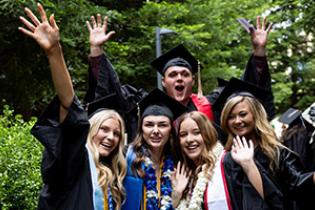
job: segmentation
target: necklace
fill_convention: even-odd
[[[185,198],[181,200],[177,208],[175,209],[180,210],[200,210],[202,209],[202,205],[203,197],[207,184],[209,180],[205,175],[205,171],[203,170],[201,170],[198,174],[198,178],[195,186],[192,191],[192,194],[189,192]],[[202,167],[203,169],[205,168],[203,167]]]
[[[157,209],[166,210],[171,210],[173,209],[172,204],[171,194],[172,190],[171,183],[171,176],[174,166],[173,160],[171,156],[167,156],[164,160],[162,169],[162,173],[160,186],[161,194],[161,199],[159,200],[158,192],[157,187],[157,182],[156,171],[153,167],[153,163],[151,159],[149,157],[145,157],[144,164],[144,169],[145,173],[144,180],[144,184],[146,188],[146,204],[147,210],[159,210]]]

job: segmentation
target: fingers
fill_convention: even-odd
[[[92,30],[92,29],[91,25],[89,21],[86,21],[86,24],[88,28],[89,32],[93,31]]]
[[[244,148],[248,148],[248,144],[246,139],[244,138],[246,137],[242,137],[242,143]]]
[[[30,9],[26,8],[25,7],[25,12],[30,19],[31,19],[35,26],[37,26],[41,23],[40,22]]]
[[[95,17],[93,16],[91,16],[91,20],[93,28],[96,28],[97,26],[95,19]]]
[[[46,12],[45,11],[43,7],[40,3],[37,3],[38,10],[41,17],[42,22],[46,22],[47,20]]]
[[[245,137],[239,138],[241,137],[237,136],[233,139],[233,145],[232,145],[235,149],[250,148],[250,146],[249,146]],[[251,140],[250,139],[251,144],[253,144]]]
[[[34,32],[35,28],[35,26],[23,17],[19,17],[21,22],[31,31]]]
[[[260,30],[261,28],[260,16],[257,16],[256,19],[256,26],[257,30]]]
[[[54,16],[54,14],[52,14],[49,19],[50,25],[53,27],[51,28],[58,29],[59,29],[56,23]]]
[[[269,26],[268,26],[266,31],[267,31],[268,34],[271,30],[273,25],[273,23],[270,23]]]
[[[103,27],[105,34],[107,29],[107,25],[108,17],[107,16],[104,17],[103,26]]]
[[[34,36],[33,32],[27,30],[21,27],[18,27],[19,31],[20,31],[26,35],[30,37],[34,38]]]
[[[266,28],[266,17],[263,18],[262,30],[265,30]]]
[[[254,145],[252,141],[253,140],[249,140],[249,147],[250,149],[254,149]]]
[[[189,177],[191,175],[191,171],[184,165],[186,164],[184,164],[179,161],[177,164],[177,166],[175,170],[173,171],[176,171],[176,177],[180,176],[181,175],[186,176],[184,177]]]
[[[102,19],[100,14],[97,14],[97,27],[101,27],[102,25]]]

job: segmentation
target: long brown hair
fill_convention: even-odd
[[[136,155],[136,157],[132,164],[131,169],[138,175],[143,178],[145,174],[143,170],[142,169],[142,164],[144,161],[145,156],[151,156],[150,150],[144,138],[143,137],[143,133],[142,126],[143,120],[142,118],[140,122],[138,125],[137,134],[134,140],[131,144]],[[164,155],[171,155],[172,148],[173,142],[173,138],[175,135],[175,131],[172,125],[172,123],[170,120],[171,128],[169,138],[166,144],[164,145],[163,152]]]
[[[175,142],[175,148],[180,160],[188,167],[192,170],[197,171],[205,164],[206,177],[210,179],[215,162],[216,158],[213,152],[213,149],[217,142],[217,135],[216,131],[214,127],[210,121],[203,113],[196,111],[191,111],[193,112],[186,113],[178,118],[176,122],[177,122],[177,132],[178,136]],[[201,154],[201,161],[199,166],[195,166],[192,160],[186,157],[184,153],[181,148],[180,141],[180,137],[179,137],[181,125],[185,119],[191,119],[196,122],[200,130],[205,146]]]
[[[254,119],[255,131],[257,138],[257,144],[261,149],[263,153],[267,156],[270,162],[269,169],[273,170],[278,167],[279,151],[280,147],[284,147],[278,140],[273,128],[268,121],[266,112],[262,104],[255,98],[247,96],[235,96],[227,101],[222,111],[221,116],[221,126],[224,131],[228,134],[228,140],[225,146],[225,149],[230,150],[233,143],[233,139],[234,135],[231,131],[228,126],[228,122],[229,116],[233,108],[238,104],[242,102],[246,102],[249,107]]]
[[[116,205],[115,209],[118,210],[120,209],[125,197],[125,190],[123,186],[123,180],[126,174],[127,169],[127,165],[123,154],[124,142],[124,122],[121,117],[116,111],[112,110],[103,110],[93,115],[89,120],[91,126],[89,132],[87,139],[87,143],[88,147],[91,152],[94,159],[95,164],[98,171],[98,182],[102,189],[104,193],[108,193],[107,192],[108,187],[110,187],[112,194],[114,200]],[[102,160],[100,156],[96,145],[93,140],[103,122],[109,119],[114,119],[119,121],[120,127],[120,131],[119,144],[117,148],[111,152],[110,156],[105,159],[111,159],[106,161]]]

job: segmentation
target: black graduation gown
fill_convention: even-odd
[[[57,96],[40,117],[30,132],[44,145],[45,149],[43,156],[41,169],[42,177],[44,185],[40,193],[38,209],[53,210],[93,210],[93,194],[91,176],[88,155],[85,145],[89,128],[88,118],[86,112],[84,111],[76,97],[75,98],[64,121],[59,124],[59,111],[60,103]]]
[[[304,173],[302,170],[302,166],[297,156],[287,149],[283,148],[280,149],[279,163],[279,167],[274,173],[269,168],[269,162],[266,156],[262,153],[260,149],[256,147],[255,152],[255,162],[261,175],[263,184],[264,194],[264,199],[261,199],[258,193],[250,183],[240,166],[233,161],[230,152],[225,156],[223,161],[225,174],[229,192],[231,199],[233,210],[267,209],[274,210],[282,209],[285,210],[291,210],[302,209],[297,207],[295,203],[291,201],[300,199],[309,193],[314,192],[313,173]]]
[[[126,111],[133,109],[140,100],[148,94],[142,89],[138,90],[129,85],[121,85],[117,74],[108,58],[104,54],[94,58],[89,58],[89,81],[87,94],[85,98],[87,103],[98,98],[109,94],[116,93],[120,102]],[[249,59],[243,77],[242,75],[242,80],[256,84],[263,88],[270,90],[270,95],[266,96],[266,101],[264,104],[270,120],[272,119],[275,113],[274,109],[273,97],[271,89],[271,80],[266,57],[259,57],[252,55]],[[125,120],[126,128],[128,135],[128,141],[131,142],[134,138],[137,130],[138,122],[136,112],[131,113],[129,112],[124,112],[123,116]],[[214,113],[215,121],[215,126],[218,132],[220,140],[225,144],[226,140],[226,136],[220,128],[220,113]],[[218,91],[214,91],[205,96],[212,105],[218,96]],[[191,100],[187,107],[189,111],[194,111],[197,109]]]

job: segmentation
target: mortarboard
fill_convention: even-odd
[[[164,115],[168,117],[172,120],[174,120],[180,116],[182,114],[187,111],[187,108],[180,103],[157,88],[153,90],[148,94],[148,95],[139,102],[137,107],[138,109],[138,116],[142,116],[141,117],[142,120],[145,116],[152,115]]]
[[[268,91],[251,83],[232,77],[227,84],[213,105],[213,109],[220,111],[224,106],[226,102],[229,97],[238,96],[236,95],[249,96],[254,97],[262,102],[264,98],[268,95]]]
[[[294,125],[301,121],[301,117],[300,119],[302,112],[300,110],[292,108],[289,108],[287,111],[280,116],[279,121],[283,123],[288,125],[290,128],[293,124]]]
[[[220,77],[217,77],[218,88],[219,87],[224,87],[230,82]]]
[[[106,109],[112,109],[116,111],[121,114],[125,113],[124,112],[123,109],[118,101],[118,98],[116,94],[114,93],[113,93],[97,99],[85,105],[85,108],[88,112],[89,117],[93,116],[93,115],[99,111]]]
[[[183,66],[188,68],[193,74],[197,72],[199,67],[198,60],[181,44],[174,48],[159,57],[153,61],[151,63],[152,66],[163,76],[167,68],[173,66]]]
[[[302,117],[310,124],[314,127],[315,127],[315,102],[310,106],[302,113]]]

